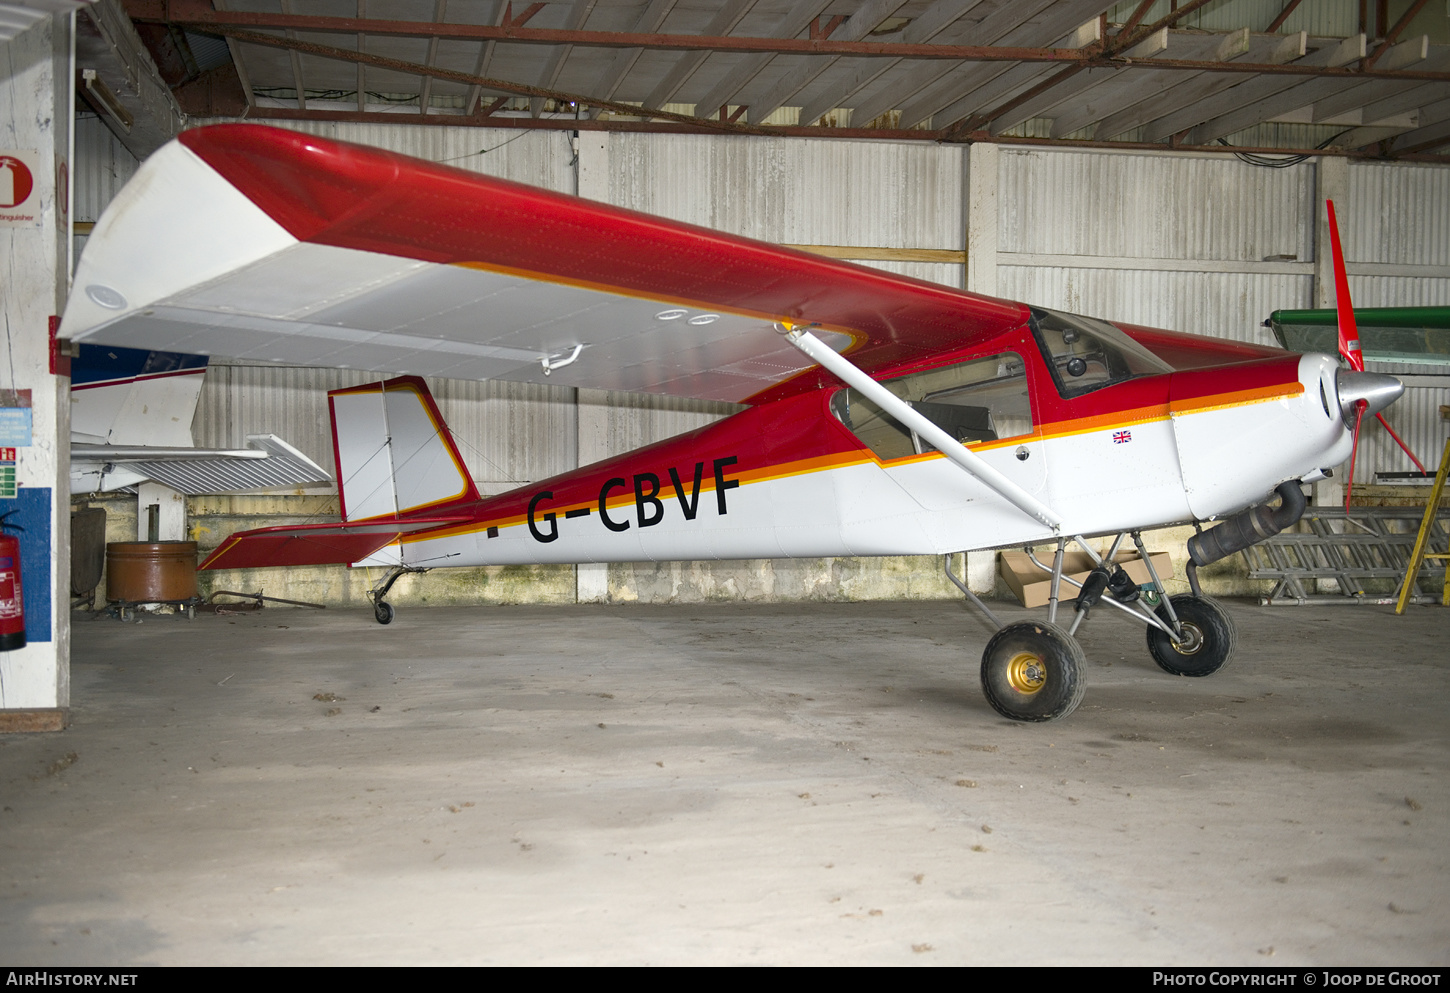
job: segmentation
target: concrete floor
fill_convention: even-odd
[[[1108,615],[1088,625],[1089,694],[1074,716],[1053,725],[1013,725],[987,708],[976,678],[987,627],[958,603],[600,607],[407,608],[385,629],[367,613],[269,608],[256,616],[76,623],[72,727],[62,734],[0,736],[0,961],[38,964],[743,963],[1441,964],[1450,963],[1449,611],[1442,608],[1269,608],[1231,604],[1242,642],[1235,662],[1208,680],[1168,677],[1148,660],[1141,629]]]

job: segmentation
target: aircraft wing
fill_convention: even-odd
[[[60,332],[72,340],[290,364],[475,379],[495,378],[746,402],[782,395],[818,382],[819,370],[800,376],[810,363],[773,330],[774,321],[816,322],[819,336],[869,372],[971,344],[1024,322],[1025,306],[359,146],[256,125],[219,125],[186,132],[152,156],[110,205],[88,240]]]
[[[470,518],[454,516],[357,523],[328,523],[261,528],[230,535],[197,569],[227,569],[335,564],[347,564],[360,561],[404,535],[450,524],[467,522]]]

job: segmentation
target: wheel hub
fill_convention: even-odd
[[[1185,621],[1180,624],[1182,631],[1182,640],[1174,642],[1173,647],[1176,652],[1182,655],[1192,655],[1201,650],[1204,644],[1203,631],[1198,625]]]
[[[1009,684],[1016,692],[1029,695],[1037,692],[1046,684],[1046,671],[1042,660],[1038,655],[1023,652],[1014,656],[1008,664],[1006,675]]]

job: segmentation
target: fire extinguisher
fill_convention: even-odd
[[[0,651],[9,651],[26,647],[25,621],[21,577],[21,561],[19,540],[9,531],[24,531],[22,527],[8,523],[7,519],[15,510],[0,516]]]

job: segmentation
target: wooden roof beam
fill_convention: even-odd
[[[725,77],[696,101],[696,115],[712,114],[729,103],[763,70],[775,59],[775,53],[761,53],[746,56],[727,72]],[[773,32],[784,38],[793,38],[808,29],[811,23],[828,5],[831,0],[797,0],[796,4],[781,18]],[[757,115],[751,114],[750,121],[758,123]]]
[[[949,73],[941,86],[933,87],[903,106],[900,126],[909,128],[929,119],[947,107],[967,102],[976,91],[983,90],[984,96],[976,101],[971,109],[989,104],[1043,74],[1038,67],[1025,71],[1009,66],[968,66],[959,72]],[[1076,4],[1064,4],[1045,10],[1038,21],[1025,21],[1000,38],[1005,44],[1041,44],[1064,43],[1066,37],[1081,37],[1075,29],[1086,21],[1094,20],[1112,6],[1102,0],[1077,0]],[[945,119],[955,121],[965,116],[965,111]],[[1095,51],[1097,46],[1089,45],[1089,51]]]
[[[1095,138],[1106,139],[1178,113],[1206,98],[1234,87],[1248,78],[1212,74],[1205,72],[1184,79],[1138,100],[1129,107],[1101,119],[1094,133]],[[1299,59],[1307,53],[1307,34],[1301,31],[1287,36],[1251,36],[1250,49],[1241,55],[1228,57],[1221,62],[1226,66],[1233,67],[1243,63],[1281,62],[1286,63]],[[1087,126],[1090,121],[1059,122],[1052,132],[1055,138]]]
[[[859,69],[845,85],[838,84],[808,100],[803,107],[799,121],[800,125],[812,125],[824,115],[857,95],[898,64],[900,59],[871,60]],[[905,27],[902,33],[903,42],[909,44],[925,44],[949,28],[978,4],[982,0],[938,0]]]
[[[840,60],[843,56],[811,56],[802,60],[788,71],[772,90],[761,96],[750,99],[749,119],[758,122],[764,120],[817,79],[823,73]],[[842,40],[859,40],[867,36],[905,5],[906,0],[871,0],[851,16],[835,35]]]
[[[1238,107],[1203,121],[1193,128],[1187,139],[1190,144],[1204,144],[1292,110],[1312,104],[1316,100],[1344,89],[1348,85],[1343,79],[1326,79],[1303,82],[1292,82],[1280,79],[1267,80],[1257,79],[1235,88],[1224,95],[1228,99],[1238,94]],[[1366,50],[1366,38],[1362,35],[1356,35],[1331,48],[1306,56],[1306,60],[1316,59],[1319,64],[1331,67],[1343,66],[1363,58]],[[1239,94],[1246,86],[1249,92]]]

